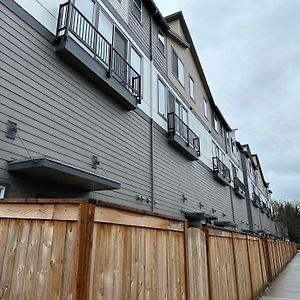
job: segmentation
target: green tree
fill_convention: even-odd
[[[280,231],[283,231],[280,233],[284,235],[286,232],[291,242],[292,241],[298,243],[300,243],[300,202],[298,201],[281,201],[275,200],[273,204],[274,211],[277,219],[280,225],[279,226]]]

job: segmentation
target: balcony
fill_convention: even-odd
[[[233,179],[234,183],[234,191],[235,195],[239,197],[241,199],[245,199],[246,195],[245,190],[245,186],[237,177]]]
[[[270,208],[268,208],[267,211],[267,216],[268,218],[272,218],[272,212]]]
[[[93,82],[103,91],[107,93],[127,110],[132,110],[137,108],[137,104],[141,103],[141,77],[138,73],[116,50],[110,42],[106,40],[99,30],[76,8],[71,0],[59,6],[59,11],[57,27],[55,52],[63,59],[69,63]]]
[[[228,167],[217,157],[213,157],[213,172],[214,178],[218,181],[223,185],[230,185],[231,181],[230,175],[230,171]]]
[[[260,198],[256,193],[252,193],[252,198],[251,200],[253,204],[256,208],[260,208],[261,207],[261,203]]]
[[[261,203],[261,207],[260,208],[262,212],[267,214],[268,212],[268,208],[265,202],[262,201]]]
[[[197,160],[200,155],[200,139],[175,113],[168,113],[168,139],[169,143],[173,145],[177,149],[191,160],[193,161]]]

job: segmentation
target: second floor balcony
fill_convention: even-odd
[[[58,18],[55,50],[58,55],[68,62],[88,79],[95,83],[101,90],[109,94],[115,100],[127,110],[136,109],[141,100],[141,76],[132,66],[123,55],[118,52],[112,42],[108,41],[101,32],[102,28],[97,28],[74,4],[72,0],[60,5]]]
[[[261,202],[261,207],[260,207],[262,212],[266,214],[268,213],[268,208],[266,203],[262,201]]]
[[[253,192],[252,194],[252,198],[251,200],[253,204],[256,208],[260,208],[261,206],[261,202],[260,198],[257,194]]]
[[[198,136],[177,116],[174,112],[172,113],[168,113],[168,139],[171,144],[191,160],[197,160],[200,155],[200,140]]]
[[[222,184],[225,185],[230,185],[231,181],[230,172],[229,168],[217,157],[213,157],[213,161],[212,159],[213,165],[213,172],[214,178]]]
[[[239,178],[235,177],[233,180],[234,184],[234,191],[235,195],[242,199],[245,199],[246,195],[245,189],[245,185],[243,183]]]

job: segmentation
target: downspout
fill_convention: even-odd
[[[253,223],[253,218],[251,208],[251,203],[249,189],[247,171],[246,162],[245,158],[245,154],[241,152],[241,158],[243,174],[245,188],[246,194],[246,200],[247,212],[249,224],[249,229],[253,231],[254,230]]]
[[[233,221],[235,224],[235,214],[234,209],[233,198],[232,187],[230,183],[229,187],[230,191],[231,205],[232,211]]]
[[[150,129],[150,159],[151,185],[151,211],[154,211],[156,202],[155,199],[154,175],[154,124],[152,112],[153,90],[153,37],[153,32],[152,28],[153,24],[153,18],[157,13],[157,9],[154,14],[151,15],[150,20],[150,32],[149,30],[150,36],[149,38],[150,42],[150,106],[151,110]]]

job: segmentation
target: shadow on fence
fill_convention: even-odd
[[[109,205],[101,202],[92,204],[86,199],[6,199],[0,203],[0,299],[150,299],[168,299],[173,300],[178,299],[237,299],[241,300],[254,299],[286,265],[296,253],[296,246],[292,243],[252,236],[214,228],[188,228],[186,220],[174,219]]]

